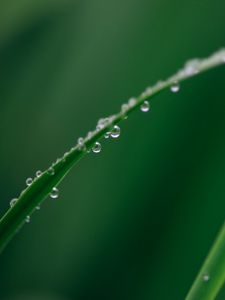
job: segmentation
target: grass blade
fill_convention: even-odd
[[[161,81],[152,87],[147,89],[138,97],[122,105],[121,110],[116,114],[104,119],[97,127],[97,128],[86,136],[82,142],[82,145],[79,143],[74,147],[60,159],[53,163],[51,167],[34,180],[32,184],[21,193],[16,203],[5,214],[0,221],[0,253],[15,234],[23,225],[27,216],[32,214],[35,210],[37,206],[41,204],[44,200],[52,191],[53,187],[57,186],[75,164],[88,153],[96,142],[107,132],[112,131],[113,126],[124,120],[126,116],[130,114],[135,110],[139,109],[142,104],[147,100],[155,96],[159,93],[168,88],[192,77],[225,63],[225,50],[223,49],[205,59],[197,59],[187,62],[184,67],[175,74],[164,81]],[[187,298],[191,300],[196,298]]]
[[[224,283],[225,279],[225,224],[224,224],[205,261],[200,271],[189,292],[185,300],[214,300]]]

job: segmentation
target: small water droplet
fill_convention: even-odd
[[[10,203],[10,207],[13,207],[16,203],[18,199],[16,198],[15,198],[11,200]]]
[[[122,103],[121,110],[124,115],[125,114],[129,108],[129,105],[125,103],[123,105]]]
[[[101,144],[98,142],[96,142],[92,148],[92,151],[95,153],[100,153],[101,149]]]
[[[53,167],[50,167],[47,172],[48,175],[54,175],[55,173],[55,171]]]
[[[195,58],[196,59],[192,59],[188,61],[187,61],[184,67],[184,71],[186,75],[190,76],[198,73],[199,71],[199,66],[201,62],[199,59]]]
[[[42,174],[42,173],[39,169],[36,173],[36,177],[40,177]]]
[[[81,151],[86,149],[84,138],[80,137],[78,140],[78,150],[80,150]]]
[[[27,178],[26,181],[26,185],[29,186],[32,184],[33,180],[32,178]]]
[[[57,159],[55,162],[55,164],[58,164],[61,160],[62,159],[58,158]]]
[[[174,93],[175,93],[179,92],[180,88],[180,87],[178,82],[175,82],[171,85],[170,90]]]
[[[110,137],[111,132],[106,132],[104,136],[106,140],[107,139]]]
[[[120,127],[117,125],[115,125],[111,131],[111,134],[110,134],[112,138],[118,138],[120,135],[120,131],[121,133]]]
[[[210,280],[210,276],[208,274],[204,274],[203,276],[203,280],[206,282]]]
[[[59,194],[59,190],[55,187],[54,187],[51,192],[50,195],[51,198],[54,199],[58,198]]]
[[[133,97],[134,98],[130,98],[128,102],[128,104],[130,108],[136,105],[137,101],[137,99]]]
[[[86,138],[89,139],[93,136],[93,132],[91,131],[89,131]]]
[[[40,208],[40,205],[37,205],[36,208],[36,210],[40,210],[41,206]]]
[[[148,97],[149,96],[152,94],[152,88],[151,87],[147,87],[145,91],[145,93]]]
[[[156,83],[155,88],[157,89],[161,89],[164,83],[164,81],[160,80]]]
[[[30,221],[30,216],[27,216],[25,220],[26,223],[29,223]]]
[[[148,101],[144,101],[144,102],[141,106],[140,108],[142,112],[148,112],[150,108],[150,105]]]

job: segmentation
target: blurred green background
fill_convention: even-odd
[[[225,199],[225,68],[221,67],[183,84],[180,93],[172,94],[168,91],[151,101],[151,114],[134,113],[121,126],[121,139],[102,143],[103,149],[99,155],[90,154],[78,165],[60,186],[60,197],[56,200],[47,200],[39,212],[34,214],[29,225],[23,228],[0,257],[0,300],[49,300],[130,299],[179,300],[184,298],[198,271],[224,219]],[[43,170],[75,143],[78,138],[94,127],[97,119],[118,111],[122,102],[138,94],[147,86],[172,74],[189,58],[207,56],[225,45],[225,0],[184,1],[176,0],[94,0],[0,0],[0,123],[1,143],[0,147],[1,215],[9,206],[9,201],[18,195],[25,185],[25,179],[39,169]],[[224,290],[217,299],[225,299]]]

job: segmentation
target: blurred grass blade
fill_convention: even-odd
[[[224,283],[225,279],[225,224],[224,224],[215,242],[198,275],[187,296],[185,300],[214,300]]]
[[[179,83],[205,71],[206,71],[224,63],[225,61],[225,50],[223,49],[205,59],[195,59],[188,62],[184,65],[184,67],[175,74],[164,81],[160,81],[152,87],[148,88],[138,97],[122,105],[121,110],[116,114],[104,119],[96,128],[83,139],[82,145],[79,143],[62,157],[62,158],[53,163],[51,167],[34,180],[33,183],[22,192],[17,201],[5,214],[0,221],[0,253],[14,235],[25,222],[26,217],[31,215],[46,197],[48,197],[54,187],[57,186],[75,164],[90,151],[94,144],[107,132],[111,131],[114,125],[125,119],[125,117],[135,110],[140,108],[147,99],[151,98],[162,91],[170,87],[174,87],[176,89]],[[196,298],[187,298],[191,300]]]

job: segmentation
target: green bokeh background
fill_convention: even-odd
[[[23,228],[0,257],[0,300],[49,300],[130,299],[179,300],[184,298],[200,267],[224,219],[225,199],[225,69],[221,67],[183,84],[180,93],[172,94],[168,91],[151,101],[151,114],[136,112],[121,124],[121,139],[102,142],[103,149],[100,155],[91,154],[81,161],[60,186],[60,197],[56,200],[47,200],[39,212],[34,214],[29,225]],[[96,120],[117,111],[123,101],[138,94],[147,86],[172,74],[189,58],[207,56],[225,45],[225,0],[184,1],[176,0],[76,0],[0,0],[0,124],[1,142],[0,147],[1,215],[8,209],[10,199],[17,196],[25,185],[25,179],[39,169],[43,170],[75,143],[78,138],[94,127]],[[224,290],[217,299],[225,299]]]

